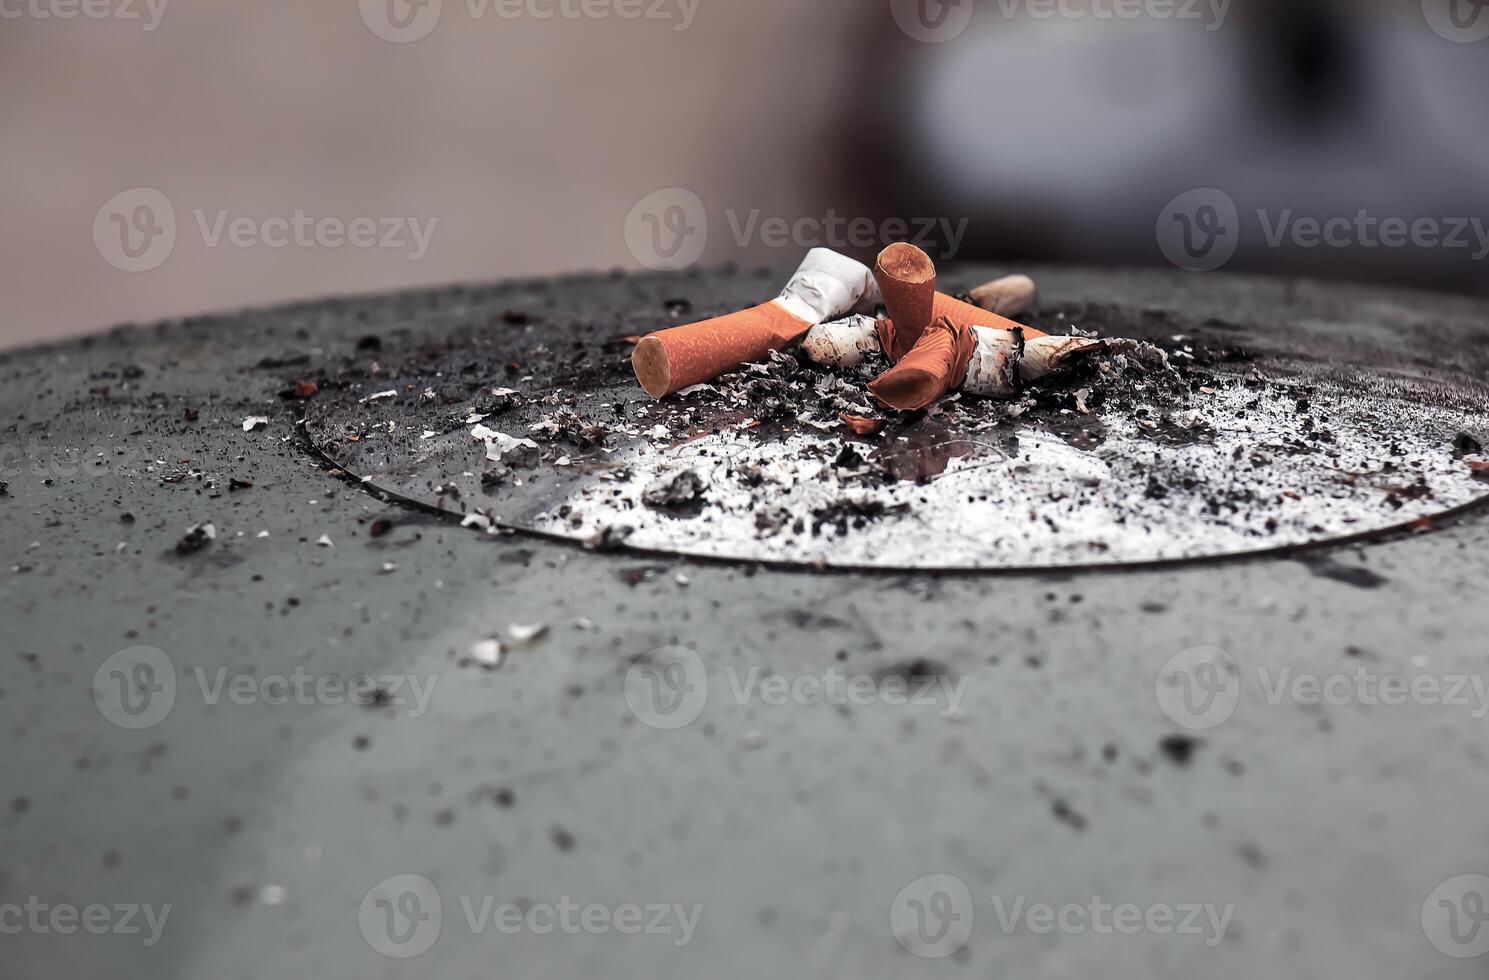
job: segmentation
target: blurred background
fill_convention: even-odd
[[[867,256],[887,239],[913,239],[941,259],[1150,265],[1203,274],[1242,271],[1391,282],[1449,291],[1489,293],[1489,9],[1483,0],[749,0],[0,0],[0,207],[1,346],[17,345],[133,322],[327,295],[597,269],[675,268],[725,262],[791,264],[804,248],[822,244]]]

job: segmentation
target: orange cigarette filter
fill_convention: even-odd
[[[968,327],[981,326],[999,329],[1021,328],[1026,338],[1048,336],[1045,332],[1018,323],[1009,319],[942,293],[936,293],[932,306],[932,317],[948,317],[954,324]]]
[[[655,398],[662,398],[692,385],[705,382],[744,363],[760,360],[803,335],[814,323],[790,314],[780,303],[772,301],[735,313],[696,323],[655,332],[641,339],[633,350],[632,363],[637,379],[648,394]]]
[[[901,411],[914,411],[930,405],[950,391],[959,388],[964,380],[976,341],[971,326],[955,324],[949,317],[940,316],[923,332],[912,349],[894,366],[870,383],[869,388],[877,400],[887,407]]]
[[[1025,337],[1045,336],[1044,332],[1023,326],[990,311],[936,291],[936,273],[933,261],[923,250],[912,244],[901,242],[885,247],[876,260],[874,274],[893,327],[889,329],[880,328],[882,346],[891,364],[895,364],[910,351],[930,324],[939,317],[947,317],[958,327],[984,326],[999,329],[1023,328]]]

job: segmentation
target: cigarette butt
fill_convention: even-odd
[[[1044,336],[1028,340],[1024,347],[1020,372],[1023,381],[1032,383],[1068,371],[1083,360],[1106,349],[1106,343],[1100,340],[1080,337]]]
[[[885,349],[892,364],[897,362],[907,354],[934,319],[933,309],[936,278],[934,264],[926,253],[914,245],[902,242],[892,244],[880,252],[875,264],[874,275],[890,317],[895,326],[891,347]]]
[[[637,343],[632,356],[633,371],[647,393],[659,399],[689,386],[705,382],[744,363],[764,358],[770,351],[784,346],[810,328],[810,323],[793,315],[773,301],[737,313],[649,334]]]
[[[1025,355],[1026,343],[1021,330],[1005,330],[978,326],[972,328],[976,341],[969,363],[962,391],[984,397],[1009,398],[1016,396],[1022,389],[1021,362]]]
[[[1011,275],[990,281],[972,290],[970,294],[975,304],[983,309],[1005,317],[1016,317],[1034,308],[1037,302],[1037,290],[1035,282],[1026,275]]]
[[[875,319],[869,316],[855,315],[847,318],[813,326],[802,341],[802,348],[810,360],[819,365],[840,369],[854,368],[861,364],[866,355],[880,352],[881,347]]]
[[[801,337],[811,326],[846,314],[861,301],[873,278],[865,265],[825,248],[813,248],[777,299],[741,312],[648,334],[637,343],[632,356],[633,371],[646,392],[658,399],[695,384],[705,382],[744,363],[757,360]]]
[[[949,391],[961,387],[976,340],[970,327],[955,325],[949,318],[940,317],[925,330],[911,350],[894,366],[870,383],[870,391],[884,406],[901,411],[914,411],[930,405]]]

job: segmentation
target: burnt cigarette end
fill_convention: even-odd
[[[1006,330],[978,326],[971,328],[976,341],[962,389],[970,394],[986,397],[1001,398],[1015,398],[1022,389],[1021,362],[1025,354],[1025,339],[1021,328]]]
[[[1091,338],[1046,336],[1030,339],[1025,346],[1020,365],[1020,371],[1023,382],[1034,383],[1070,371],[1089,358],[1106,350],[1108,345],[1103,341]]]
[[[867,355],[878,353],[882,349],[875,319],[867,316],[855,315],[841,320],[816,325],[809,330],[802,342],[802,349],[810,360],[818,365],[842,369],[850,369],[858,366]]]
[[[935,281],[936,274],[933,262],[923,250],[911,244],[902,242],[893,244],[881,251],[877,263],[877,270],[900,283],[911,285],[917,285]]]

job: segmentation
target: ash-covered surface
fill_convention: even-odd
[[[1007,568],[1150,562],[1272,550],[1410,525],[1478,501],[1484,494],[1479,452],[1464,447],[1487,433],[1484,388],[1402,344],[1371,346],[1346,335],[1318,338],[1286,320],[1245,323],[1108,304],[1061,304],[1036,311],[1026,322],[1055,334],[1082,333],[1110,341],[1110,349],[1074,374],[1006,401],[955,395],[926,411],[907,415],[878,409],[865,386],[884,365],[875,357],[850,372],[821,368],[789,350],[658,403],[643,395],[629,372],[630,337],[734,308],[722,298],[619,305],[608,328],[515,311],[445,336],[439,346],[378,338],[323,365],[307,431],[328,457],[367,483],[469,517],[477,529],[527,528],[602,547],[626,546],[709,557],[838,566],[914,568]]]
[[[1330,547],[1305,556],[1092,573],[825,575],[582,550],[561,542],[479,534],[377,500],[305,455],[292,420],[387,387],[387,372],[448,364],[438,389],[465,400],[494,385],[472,361],[519,364],[499,385],[518,389],[553,356],[569,378],[627,379],[623,361],[592,342],[760,299],[786,272],[573,278],[299,304],[138,328],[1,357],[0,692],[7,752],[0,755],[0,904],[172,908],[158,944],[136,935],[23,931],[0,938],[0,975],[23,977],[193,978],[562,976],[603,978],[946,975],[1109,978],[1474,977],[1482,968],[1429,942],[1422,917],[1456,876],[1480,873],[1488,766],[1479,699],[1398,704],[1271,696],[1269,683],[1370,675],[1437,681],[1441,699],[1484,672],[1486,511],[1360,547]],[[1149,320],[1278,322],[1371,374],[1427,379],[1489,372],[1489,304],[1471,299],[1242,277],[1052,268],[1030,270],[1052,298],[1119,304]],[[468,909],[575,902],[703,905],[693,937],[543,934],[471,927]],[[1087,905],[1093,898],[1158,910],[1191,902],[1236,907],[1223,940],[1153,931],[1074,935],[1001,924],[1016,904]],[[1227,650],[1246,677],[1234,716],[1196,735],[1163,711],[1155,689],[1175,655],[1199,645]],[[378,883],[403,874],[426,877],[444,898],[442,932],[426,953],[394,961],[368,943],[360,915]],[[924,876],[945,872],[970,887],[972,938],[952,959],[924,962],[901,945],[891,912]],[[176,696],[168,717],[150,729],[121,729],[94,702],[110,656],[143,644],[175,661]],[[708,670],[708,703],[691,725],[662,731],[641,722],[627,698],[629,669],[683,645]],[[836,671],[880,685],[934,674],[962,699],[867,706],[762,698],[767,680],[828,679]],[[369,704],[297,699],[269,680],[387,678]],[[406,416],[375,401],[362,417],[375,465],[397,457],[383,422]],[[466,406],[410,399],[417,420],[433,422]],[[1007,270],[961,269],[959,289]],[[668,298],[691,299],[693,311],[668,319]],[[431,693],[418,713],[411,681]],[[662,495],[687,507],[685,485]],[[176,548],[193,527],[200,549]]]

